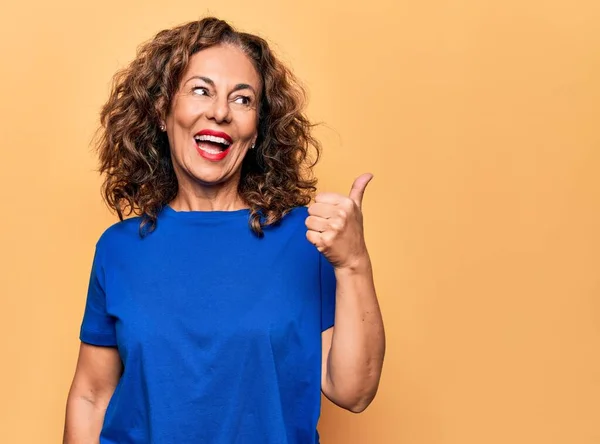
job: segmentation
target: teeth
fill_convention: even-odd
[[[201,150],[208,153],[213,154],[221,154],[221,150],[217,149],[211,149],[203,146],[199,146],[200,150]]]
[[[198,135],[193,138],[198,142],[205,141],[217,143],[224,145],[229,146],[230,144],[226,139],[219,137],[208,135]]]

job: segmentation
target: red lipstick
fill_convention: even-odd
[[[203,136],[201,135],[211,136],[224,139],[230,144],[234,143],[230,136],[226,133],[218,131],[216,131],[208,129],[204,129],[197,133],[196,134],[195,136]]]
[[[200,156],[210,161],[219,161],[224,159],[228,154],[233,143],[232,139],[228,134],[223,132],[206,129],[195,134],[194,139],[196,143],[197,150]]]

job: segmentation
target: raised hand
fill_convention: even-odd
[[[309,215],[306,220],[307,238],[329,261],[336,269],[353,268],[368,260],[368,254],[364,238],[362,207],[364,192],[373,175],[366,173],[358,177],[354,182],[348,196],[334,193],[321,193],[316,196],[315,203],[308,208]]]

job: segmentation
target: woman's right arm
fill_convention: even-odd
[[[98,444],[105,413],[107,406],[122,373],[123,368],[121,360],[116,347],[102,347],[81,343],[77,365],[73,381],[69,392],[66,409],[66,417],[63,444]]]

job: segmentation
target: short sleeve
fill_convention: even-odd
[[[335,317],[336,289],[336,280],[333,267],[327,259],[321,254],[319,255],[320,269],[320,280],[321,306],[321,330],[324,331],[328,329],[334,325]]]
[[[100,258],[98,248],[96,248],[89,283],[85,310],[80,331],[80,341],[99,346],[116,346],[115,319],[107,313],[106,302],[104,270]]]

